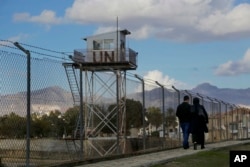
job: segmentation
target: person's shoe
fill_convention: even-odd
[[[189,149],[189,146],[185,146],[187,147],[184,147],[184,149]]]
[[[197,143],[195,141],[194,143],[193,147],[194,145],[194,150],[197,150]]]
[[[205,146],[201,146],[201,149],[205,149]]]

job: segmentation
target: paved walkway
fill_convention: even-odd
[[[250,140],[238,140],[234,141],[229,141],[216,143],[208,144],[205,145],[206,148],[201,150],[199,145],[197,148],[199,148],[197,150],[193,150],[192,146],[189,149],[185,150],[181,148],[174,149],[163,151],[152,153],[141,155],[133,156],[125,158],[116,159],[114,160],[104,161],[88,164],[77,166],[75,167],[149,167],[152,165],[164,163],[170,161],[170,160],[175,158],[184,156],[194,154],[201,151],[211,150],[214,149],[228,146],[241,144],[250,143]]]

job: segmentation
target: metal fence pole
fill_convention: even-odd
[[[202,102],[203,107],[204,105],[204,97],[198,93],[197,92],[197,96],[201,98]]]
[[[246,117],[247,119],[246,114],[246,110],[243,108],[241,108],[242,118],[242,123],[243,127],[242,125],[243,131],[243,138],[247,138],[247,128]]]
[[[211,102],[212,106],[212,112],[211,116],[212,114],[211,118],[212,120],[211,119],[212,123],[212,129],[211,127],[212,133],[212,142],[214,142],[214,103],[212,98],[211,100],[211,98],[207,96],[207,100],[208,98]]]
[[[80,160],[83,160],[83,133],[84,133],[86,132],[82,129],[85,128],[83,126],[84,124],[83,119],[84,121],[83,116],[84,118],[83,109],[83,83],[82,79],[83,81],[82,73],[83,69],[82,68],[82,64],[80,64]]]
[[[26,128],[27,132],[26,137],[26,167],[29,167],[30,162],[30,120],[31,122],[30,113],[30,107],[31,102],[30,98],[31,94],[31,58],[30,51],[23,48],[18,42],[14,42],[14,45],[19,49],[24,52],[27,56],[27,98],[27,117]]]
[[[246,136],[248,140],[248,136],[249,122],[249,111],[248,111],[245,109],[247,113],[246,112],[247,116],[245,116],[246,118],[246,129],[247,127],[246,131],[247,135],[246,133],[247,136]]]
[[[221,101],[217,99],[213,99],[218,102],[219,106],[219,130],[220,136],[219,134],[220,138],[220,142],[222,138],[222,134],[220,133],[222,133],[221,128],[221,120],[222,116],[221,113],[222,115],[221,106]]]
[[[178,105],[181,103],[180,98],[180,91],[176,88],[173,86],[172,87],[178,94]],[[180,121],[178,124],[179,138],[179,143],[181,143],[181,132]]]
[[[249,138],[249,111],[247,111],[247,138]]]
[[[117,134],[116,138],[117,136],[116,140],[117,144],[116,142],[117,146],[117,154],[120,154],[120,149],[119,145],[120,139],[120,115],[121,111],[120,100],[120,85],[121,73],[118,69],[116,72],[116,99],[117,107],[116,111],[117,117],[116,121],[117,127]]]
[[[231,108],[232,117],[231,120],[232,118],[231,123],[231,136],[233,141],[233,134],[234,130],[233,132],[234,125],[233,127],[234,124],[233,123],[234,117],[233,119],[234,115],[233,113],[234,111],[233,112],[234,109],[232,104],[229,104]]]
[[[237,134],[237,139],[239,139],[239,133],[240,135],[239,126],[239,122],[238,124],[239,121],[238,108],[235,104],[232,105],[235,107],[236,111],[236,120]]]
[[[176,88],[173,86],[172,87],[178,94],[178,104],[182,103],[180,101],[180,91]]]
[[[161,87],[162,91],[162,104],[163,118],[163,133],[164,145],[165,147],[165,128],[166,124],[165,111],[165,91],[164,86],[160,84],[160,83],[156,81],[155,83],[159,86]]]
[[[241,107],[236,105],[237,107],[237,113],[238,117],[237,115],[238,120],[237,118],[238,126],[238,130],[239,134],[238,135],[238,140],[239,138],[242,139],[242,123],[241,125],[242,121],[240,124],[241,117],[241,113],[242,115],[240,108]]]
[[[143,102],[142,106],[143,104],[142,111],[142,117],[143,119],[142,118],[143,123],[142,121],[143,125],[143,148],[145,151],[146,147],[146,138],[145,123],[145,85],[144,80],[137,75],[135,73],[135,77],[141,81],[142,83],[142,90],[143,100],[142,104]]]
[[[227,111],[228,104],[223,101],[221,101],[225,106],[225,116],[226,114],[225,118],[225,122],[227,123],[223,123],[227,125],[228,128],[228,109]],[[226,127],[226,140],[228,140],[228,130]]]

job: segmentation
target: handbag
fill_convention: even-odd
[[[208,133],[209,129],[208,131],[208,128],[206,123],[204,127],[204,132],[207,133]]]
[[[205,119],[205,115],[203,110],[202,107],[199,107],[198,115],[204,117]]]
[[[202,107],[199,107],[198,115],[201,116],[205,121],[206,118],[205,113],[203,112],[205,112]],[[207,133],[208,133],[208,128],[206,122],[204,125],[204,132]]]

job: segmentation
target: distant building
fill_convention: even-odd
[[[61,111],[61,110],[60,106],[56,105],[51,105],[37,104],[33,104],[31,105],[32,113],[36,113],[40,115],[50,115],[48,114],[52,111],[57,111],[55,110]]]

